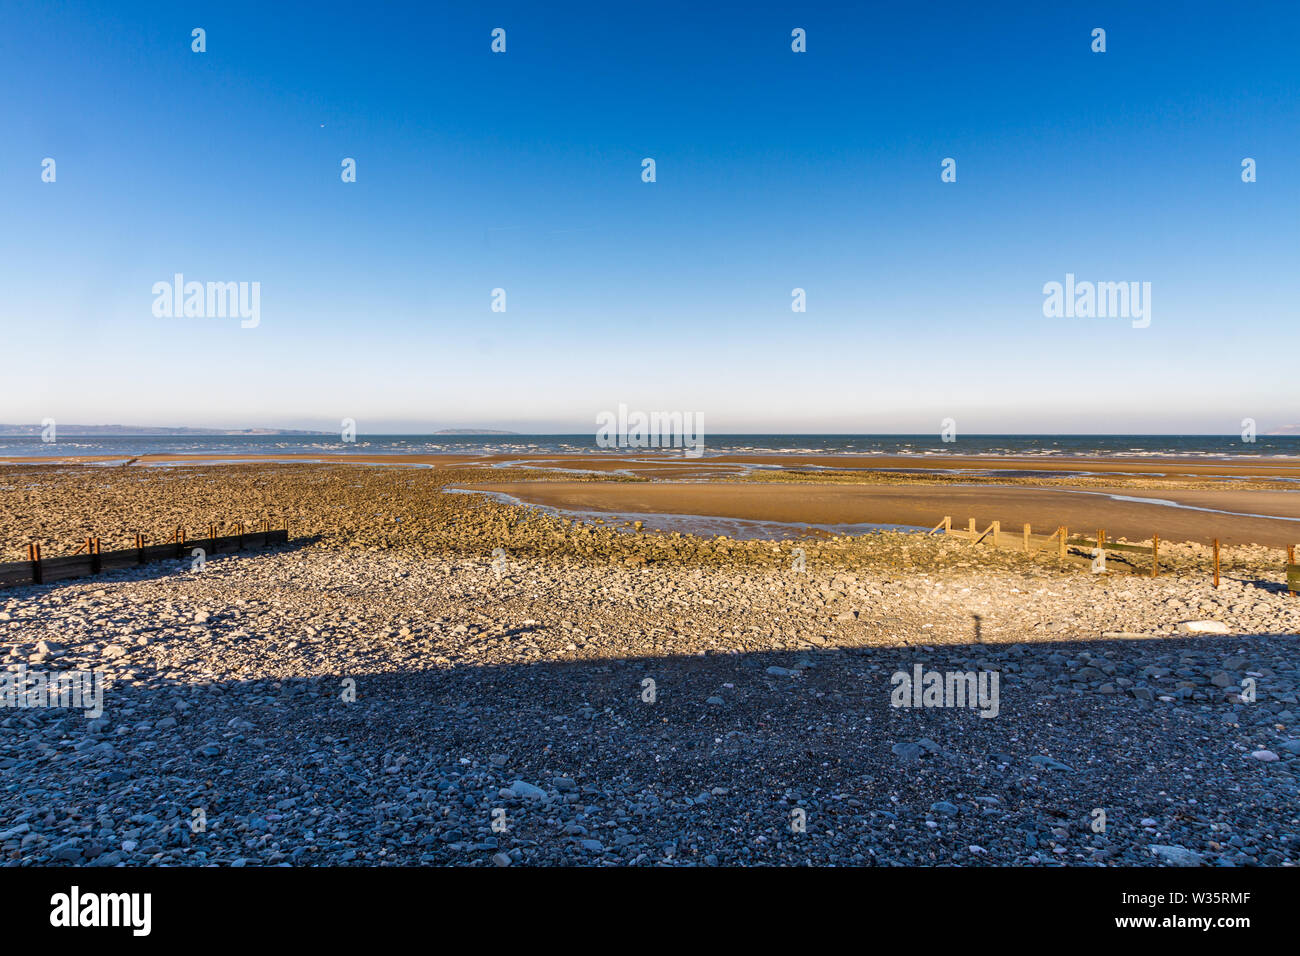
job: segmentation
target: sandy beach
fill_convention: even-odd
[[[1041,458],[986,456],[813,456],[730,455],[691,460],[648,452],[575,455],[430,455],[406,454],[270,455],[236,461],[245,464],[315,464],[404,466],[442,471],[468,469],[474,476],[465,486],[509,495],[525,502],[575,513],[695,515],[748,521],[840,526],[866,523],[931,528],[948,516],[962,528],[973,517],[982,528],[995,519],[1011,530],[1027,523],[1043,534],[1063,525],[1079,531],[1105,530],[1112,537],[1142,542],[1157,534],[1163,541],[1255,545],[1284,549],[1300,540],[1300,461],[1291,458],[1219,460],[1109,457]],[[159,455],[128,459],[103,457],[10,460],[11,465],[127,467],[134,470],[224,466],[200,455]],[[526,482],[510,481],[521,469],[531,471]]]
[[[138,529],[157,539],[176,526],[267,519],[293,529],[287,548],[215,557],[199,568],[186,558],[47,585],[0,590],[0,649],[9,669],[97,672],[105,682],[103,716],[40,708],[1,715],[0,764],[12,785],[0,793],[0,852],[10,865],[789,865],[1254,866],[1298,863],[1300,603],[1282,589],[1276,550],[1248,545],[1227,550],[1221,587],[1213,589],[1202,547],[1170,545],[1171,564],[1159,578],[1117,572],[1098,576],[1074,563],[935,536],[883,533],[776,541],[635,533],[447,490],[499,475],[469,463],[435,469],[287,463],[159,468],[8,467],[0,470],[0,543],[11,560],[36,536],[54,553],[93,532],[121,545]],[[564,504],[686,507],[790,518],[922,515],[936,488],[627,482],[532,469],[507,487]],[[998,676],[999,698],[983,707],[897,707],[895,675],[917,669]],[[1103,833],[1090,826],[1100,806],[1111,821]],[[196,808],[207,815],[203,833],[187,826]],[[1053,513],[1067,501],[1030,498]],[[1089,509],[1081,527],[1111,515]]]

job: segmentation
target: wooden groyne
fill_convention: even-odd
[[[982,531],[978,530],[975,518],[970,518],[967,529],[953,528],[951,516],[945,516],[942,522],[931,530],[930,534],[942,533],[976,544],[983,544],[1019,551],[1033,555],[1055,552],[1058,559],[1089,564],[1095,569],[1106,571],[1106,556],[1114,551],[1136,571],[1148,573],[1152,577],[1158,576],[1160,571],[1159,536],[1153,533],[1150,546],[1108,541],[1105,529],[1098,529],[1093,537],[1079,535],[1071,536],[1067,527],[1061,525],[1049,535],[1034,534],[1030,524],[1025,524],[1019,533],[1002,531],[999,521],[993,521]],[[1287,548],[1285,571],[1287,591],[1293,596],[1300,591],[1300,566],[1296,562],[1295,545]],[[1214,587],[1219,585],[1219,542],[1216,538],[1213,544],[1214,563]],[[1129,555],[1141,557],[1150,563],[1145,567],[1132,565]]]
[[[0,588],[49,583],[72,578],[97,575],[106,571],[142,566],[153,562],[197,557],[196,550],[205,558],[219,554],[261,549],[286,544],[289,539],[289,528],[271,529],[269,521],[262,520],[257,530],[249,531],[242,522],[234,524],[234,533],[220,535],[216,524],[209,524],[207,536],[190,538],[183,527],[176,528],[169,541],[148,543],[144,535],[136,533],[134,547],[103,552],[99,536],[88,537],[72,554],[53,556],[43,553],[40,543],[29,543],[27,560],[0,564]]]

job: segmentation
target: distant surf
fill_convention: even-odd
[[[1240,435],[1209,436],[1131,435],[963,435],[950,443],[934,435],[720,434],[705,436],[704,458],[725,455],[919,456],[1039,457],[1043,458],[1098,457],[1221,459],[1243,459],[1300,456],[1300,435],[1259,435],[1254,443],[1243,442]],[[60,432],[55,443],[44,442],[38,437],[0,437],[0,457],[34,457],[197,455],[227,458],[272,455],[435,455],[626,454],[627,450],[599,448],[594,431],[586,434],[505,435],[358,435],[355,442],[345,442],[328,435],[77,436]]]

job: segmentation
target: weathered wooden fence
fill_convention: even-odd
[[[1071,536],[1067,527],[1061,526],[1049,534],[1034,534],[1030,524],[1024,524],[1019,532],[1003,531],[999,521],[993,521],[981,532],[972,518],[967,529],[952,528],[951,517],[947,515],[941,524],[932,529],[931,535],[940,531],[976,544],[985,543],[993,546],[1035,554],[1051,549],[1062,559],[1090,563],[1100,548],[1104,553],[1117,552],[1139,554],[1151,558],[1150,574],[1156,577],[1159,567],[1159,538],[1154,535],[1152,545],[1134,545],[1109,541],[1104,530],[1099,528],[1094,539],[1079,535]]]
[[[1092,551],[1094,555],[1100,553],[1103,557],[1112,552],[1118,552],[1122,555],[1130,554],[1139,555],[1150,560],[1149,574],[1153,577],[1159,576],[1159,537],[1153,534],[1151,545],[1137,545],[1108,541],[1104,529],[1098,529],[1095,538],[1077,536],[1069,539],[1066,543],[1068,547],[1077,547]]]
[[[268,521],[263,520],[257,531],[247,531],[243,522],[235,524],[234,534],[218,535],[216,524],[209,524],[207,537],[188,538],[184,528],[177,528],[168,542],[147,544],[142,534],[136,533],[134,547],[120,550],[102,551],[99,537],[88,537],[71,555],[45,556],[39,543],[29,544],[27,561],[0,564],[0,588],[32,584],[42,584],[72,578],[99,574],[105,571],[144,565],[156,561],[190,557],[195,548],[202,549],[205,557],[219,554],[286,544],[289,539],[288,527],[272,530]]]
[[[1079,535],[1071,536],[1066,526],[1060,526],[1050,534],[1034,534],[1030,524],[1024,524],[1019,532],[1002,531],[999,521],[993,521],[983,531],[979,531],[974,518],[970,519],[968,529],[952,528],[951,516],[945,516],[943,522],[932,529],[931,534],[942,531],[947,535],[955,536],[975,544],[986,543],[994,546],[1036,554],[1048,549],[1054,549],[1058,558],[1083,563],[1091,563],[1098,554],[1104,556],[1111,552],[1141,555],[1150,559],[1149,574],[1154,577],[1159,574],[1159,538],[1153,534],[1152,545],[1136,545],[1107,541],[1105,529],[1099,529],[1093,539]]]
[[[1058,558],[1091,564],[1099,554],[1102,558],[1101,567],[1105,568],[1105,556],[1112,552],[1120,552],[1122,561],[1137,570],[1144,570],[1131,563],[1125,555],[1135,555],[1150,559],[1149,573],[1153,578],[1159,575],[1159,536],[1153,534],[1150,546],[1114,542],[1107,539],[1105,529],[1099,529],[1094,537],[1070,536],[1067,528],[1063,525],[1050,535],[1033,535],[1030,524],[1024,524],[1021,533],[1003,532],[998,521],[992,521],[984,531],[978,531],[974,517],[966,529],[953,528],[949,515],[929,533],[943,533],[977,544],[983,543],[1036,555],[1055,543]],[[1296,561],[1296,547],[1287,548],[1286,589],[1293,597],[1300,591],[1300,565]],[[1219,586],[1219,540],[1215,539],[1213,545],[1213,577],[1215,588]]]
[[[984,531],[979,531],[973,518],[969,522],[968,529],[952,528],[951,517],[946,516],[943,522],[931,531],[931,535],[941,530],[948,535],[961,538],[973,544],[987,543],[997,547],[1009,548],[1035,554],[1055,544],[1059,557],[1067,557],[1066,541],[1068,534],[1067,528],[1059,527],[1049,535],[1033,534],[1031,525],[1025,524],[1019,533],[1001,530],[1000,521],[992,521]]]

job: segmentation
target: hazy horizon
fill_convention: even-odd
[[[62,437],[184,437],[184,432],[168,433],[167,428],[203,430],[218,438],[221,433],[237,434],[248,432],[297,432],[304,437],[322,437],[338,435],[341,430],[305,425],[254,426],[115,424],[74,423],[66,425],[57,423],[57,434]],[[466,437],[491,436],[495,433],[525,437],[544,436],[584,436],[594,434],[595,428],[555,428],[547,430],[519,430],[497,425],[466,426],[432,425],[426,427],[378,428],[366,429],[358,422],[356,434],[358,438],[419,437],[451,433]],[[1039,438],[1111,437],[1156,438],[1199,437],[1241,439],[1240,429],[1234,432],[1226,431],[1139,432],[1105,431],[1051,432],[1016,431],[964,432],[958,436],[971,439],[1008,437]],[[925,438],[940,436],[940,429],[923,432],[889,430],[877,431],[783,431],[740,429],[706,429],[705,432],[717,436],[903,437]],[[127,431],[96,434],[81,434],[71,430],[76,428],[148,428],[150,433],[135,434]],[[1296,437],[1300,432],[1280,430],[1284,428],[1300,429],[1300,424],[1270,429],[1260,428],[1257,435],[1275,437]],[[14,435],[0,430],[0,437],[39,437],[41,425],[18,425],[33,430],[31,434]],[[0,422],[0,429],[11,427]]]

